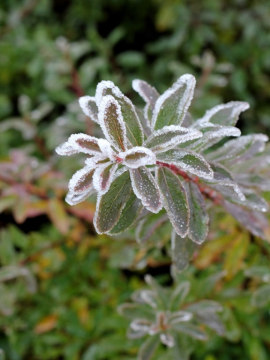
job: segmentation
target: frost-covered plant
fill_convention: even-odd
[[[236,218],[243,225],[256,236],[266,237],[267,220],[262,213],[268,210],[267,202],[258,194],[262,190],[270,190],[269,171],[270,156],[269,149],[264,150],[268,137],[262,134],[240,136],[241,132],[235,126],[241,112],[247,110],[249,106],[246,102],[231,102],[217,106],[206,112],[202,118],[193,120],[188,110],[194,93],[195,79],[192,75],[187,74],[182,76],[166,91],[161,95],[152,86],[141,80],[133,80],[133,87],[146,103],[144,110],[139,109],[110,81],[103,81],[98,84],[95,97],[84,96],[79,99],[80,106],[85,114],[100,125],[105,138],[98,138],[82,133],[71,135],[67,141],[55,150],[60,155],[70,155],[82,152],[87,156],[84,167],[73,175],[69,183],[69,191],[65,200],[73,206],[84,200],[95,191],[98,195],[94,224],[98,233],[118,234],[126,230],[139,221],[140,230],[150,216],[153,230],[155,221],[160,222],[161,217],[169,220],[173,228],[173,252],[177,249],[177,243],[183,239],[191,239],[194,243],[201,244],[207,237],[209,220],[206,202],[222,206]]]
[[[148,274],[145,279],[150,288],[136,291],[132,296],[133,302],[122,304],[119,308],[119,312],[131,320],[130,326],[128,332],[128,337],[132,339],[147,337],[146,341],[141,345],[138,359],[150,359],[156,350],[160,342],[169,348],[176,347],[179,352],[175,359],[184,358],[183,349],[179,349],[179,337],[187,336],[197,340],[204,341],[208,339],[206,328],[207,327],[213,330],[219,335],[224,335],[224,327],[222,322],[217,313],[222,311],[222,306],[216,302],[211,300],[204,300],[188,303],[186,298],[190,289],[190,283],[186,281],[181,282],[173,288],[166,288],[162,287]],[[187,348],[191,346],[187,344]]]

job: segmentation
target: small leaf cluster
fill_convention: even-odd
[[[205,341],[208,339],[206,328],[207,327],[213,330],[219,335],[224,335],[225,331],[223,324],[218,314],[223,310],[222,306],[213,300],[202,300],[188,304],[186,298],[190,290],[190,285],[189,281],[182,281],[173,288],[167,289],[159,285],[150,275],[146,275],[145,279],[150,288],[136,291],[132,296],[133,302],[122,304],[119,308],[119,312],[131,320],[128,332],[128,337],[134,339],[149,336],[140,348],[138,359],[142,360],[152,358],[160,342],[169,348],[177,347],[179,340],[179,336],[187,336],[196,340]],[[175,359],[180,358],[176,356]]]
[[[142,97],[146,104],[143,110],[137,107],[110,81],[103,81],[98,84],[95,96],[83,96],[78,100],[84,113],[100,126],[104,139],[81,133],[71,135],[68,140],[56,149],[57,154],[68,156],[79,153],[87,155],[84,167],[73,175],[69,183],[69,190],[66,199],[69,204],[76,205],[94,193],[98,193],[94,225],[98,233],[118,234],[126,230],[140,220],[144,221],[151,213],[158,214],[164,208],[166,217],[172,225],[173,232],[181,238],[188,238],[199,245],[207,238],[209,218],[207,210],[208,200],[213,204],[222,206],[250,231],[255,235],[266,238],[267,221],[262,213],[267,211],[268,205],[260,194],[260,190],[270,190],[269,173],[266,166],[269,162],[269,149],[264,147],[269,137],[262,134],[240,136],[241,132],[235,126],[241,112],[247,110],[250,106],[245,102],[234,101],[216,106],[206,112],[204,116],[196,120],[192,119],[189,109],[195,91],[195,77],[186,73],[161,95],[154,88],[143,80],[133,80],[133,88]]]

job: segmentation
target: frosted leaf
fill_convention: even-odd
[[[118,177],[114,179],[109,189],[106,193],[101,196],[98,196],[96,208],[96,212],[94,218],[94,223],[97,233],[105,233],[110,231],[118,222],[123,209],[129,199],[131,192],[132,191],[128,172],[124,172],[123,174]]]
[[[198,120],[207,123],[205,122],[210,122],[214,124],[222,125],[227,126],[233,126],[237,123],[240,113],[248,109],[250,105],[246,102],[234,101],[232,101],[225,104],[221,104],[214,107],[206,112],[202,119]]]
[[[173,265],[177,272],[177,273],[182,271],[188,267],[191,258],[193,254],[196,247],[196,244],[188,238],[186,237],[183,238],[180,236],[174,231],[172,233],[171,244],[171,248]],[[181,302],[181,297],[180,300]]]
[[[245,154],[252,145],[256,142],[261,142],[261,151],[263,151],[265,145],[264,142],[268,141],[268,137],[262,134],[254,134],[252,135],[241,136],[240,138],[231,140],[227,142],[221,147],[213,152],[209,153],[207,157],[213,161],[217,161],[217,162],[230,160],[231,159],[234,161]]]
[[[71,144],[70,146],[69,142],[66,142],[58,146],[55,150],[58,155],[65,156],[69,156],[75,154],[77,154],[81,151],[77,149],[75,149]]]
[[[216,302],[217,301],[207,300],[202,300],[200,301],[195,303],[188,306],[186,310],[190,311],[195,314],[202,314],[207,313],[207,314],[211,313],[220,312],[223,310],[223,306]]]
[[[128,229],[135,223],[143,208],[140,201],[135,195],[135,194],[131,193],[129,198],[124,208],[123,209],[119,219],[117,223],[110,232],[111,235],[115,235],[127,230]]]
[[[112,96],[108,95],[102,98],[99,108],[99,122],[103,132],[106,138],[114,147],[120,151],[125,151],[127,147],[126,130],[124,123],[120,105]]]
[[[198,244],[202,244],[206,238],[208,233],[208,229],[209,217],[207,212],[205,203],[204,198],[196,184],[191,182],[184,182],[184,187],[186,191],[187,195],[188,204],[190,211],[190,217],[189,224],[188,237],[193,241]]]
[[[132,321],[130,325],[130,328],[136,332],[141,332],[145,334],[149,333],[150,329],[152,325],[152,323],[151,322],[145,319],[136,319]]]
[[[159,96],[159,94],[155,88],[150,85],[145,81],[137,79],[135,79],[134,81],[133,79],[132,85],[133,89],[141,96],[146,103],[150,105],[150,106],[153,111],[156,102]]]
[[[151,290],[138,290],[132,294],[132,300],[138,303],[145,304],[149,305],[151,308],[157,308],[157,300],[155,292]]]
[[[103,81],[98,84],[96,94],[96,101],[100,110],[101,104],[103,100],[104,96],[110,95],[113,96],[120,106],[121,111],[123,119],[125,125],[126,133],[127,138],[132,146],[137,146],[142,145],[143,141],[143,132],[138,115],[134,106],[132,102],[121,92],[119,88],[109,81]]]
[[[118,164],[104,163],[106,164],[100,165],[98,166],[95,171],[93,177],[93,185],[96,190],[99,194],[104,194],[109,188],[113,179],[113,178],[118,166]]]
[[[172,347],[174,346],[174,339],[170,334],[166,333],[161,333],[160,335],[160,339],[163,344],[171,348]]]
[[[156,152],[161,152],[177,146],[177,145],[182,144],[182,145],[191,140],[197,139],[202,137],[202,133],[195,129],[189,129],[179,126],[173,125],[169,125],[171,126],[166,126],[159,130],[153,132],[153,134],[145,141],[144,145],[150,148]]]
[[[258,308],[264,307],[269,305],[270,303],[270,285],[268,284],[266,285],[264,285],[255,290],[255,291],[252,296],[251,301],[252,305]]]
[[[239,186],[234,180],[231,173],[225,167],[220,164],[212,163],[210,163],[214,175],[212,180],[208,181],[211,184],[216,184],[221,185],[228,186],[232,187],[234,192],[233,194],[236,194],[239,199],[239,200],[243,201],[245,200],[245,196],[241,190]]]
[[[193,125],[194,121],[190,113],[188,112],[187,112],[181,125],[183,127],[189,128]]]
[[[241,224],[246,228],[254,235],[266,240],[267,238],[266,234],[269,232],[269,226],[267,218],[261,213],[256,211],[249,210],[241,206],[232,203],[224,200],[224,206],[227,211]]]
[[[162,206],[159,189],[151,172],[147,167],[141,167],[137,169],[131,169],[130,172],[132,186],[135,194],[142,202],[142,203],[150,212],[157,213],[161,210]]]
[[[140,349],[138,355],[138,360],[150,360],[154,354],[159,344],[159,339],[158,335],[150,337],[143,343],[143,344]]]
[[[152,124],[152,128],[156,130],[160,129],[167,125],[180,125],[184,119],[187,111],[190,105],[193,95],[196,81],[193,75],[185,74],[176,81],[171,88],[166,91],[160,96],[156,102],[153,114]]]
[[[173,226],[176,232],[182,237],[186,236],[188,231],[189,221],[189,209],[187,203],[187,198],[186,193],[183,187],[179,176],[177,176],[167,168],[159,168],[157,174],[158,183],[161,193],[163,201],[163,205],[167,212],[169,219]]]
[[[77,205],[77,204],[82,202],[88,198],[88,197],[94,193],[95,193],[95,189],[92,187],[90,188],[84,192],[79,193],[69,192],[67,194],[65,200],[68,204],[72,206]]]
[[[122,164],[127,166],[127,167],[135,169],[142,166],[155,164],[156,162],[156,157],[154,153],[151,150],[144,147],[135,147],[131,149],[130,149],[125,152],[120,153],[118,154],[119,158],[123,159]]]
[[[67,142],[70,146],[79,152],[85,153],[86,154],[95,155],[100,153],[101,152],[100,148],[98,144],[98,139],[92,136],[86,134],[80,133],[76,134],[72,134],[69,138]]]
[[[190,336],[195,339],[203,341],[206,341],[208,338],[206,333],[198,326],[194,325],[190,323],[177,323],[179,324],[174,324],[174,330]]]
[[[149,214],[148,216],[144,216],[142,220],[139,223],[136,228],[136,239],[138,243],[143,244],[147,242],[151,237],[151,236],[160,231],[160,227],[169,219],[165,213],[164,215],[164,211],[161,211],[157,214]]]
[[[181,169],[202,178],[209,180],[213,179],[213,172],[210,166],[206,160],[200,155],[194,152],[189,150],[179,149],[175,149],[165,152],[157,154],[157,160],[178,166]]]
[[[217,143],[221,140],[226,137],[238,137],[241,135],[241,131],[238,128],[230,126],[219,126],[213,125],[215,126],[210,126],[204,127],[200,127],[200,131],[204,134],[203,135],[201,139],[197,141],[192,143],[189,147],[192,149],[196,149],[198,151],[203,151],[211,147]],[[207,123],[208,126],[211,123]]]
[[[194,315],[190,312],[186,311],[176,311],[178,312],[174,312],[170,315],[169,320],[170,324],[172,324],[180,322],[186,322],[191,320],[193,316]]]
[[[170,309],[173,310],[178,310],[183,303],[190,290],[190,282],[188,281],[182,281],[181,283],[177,285],[172,294],[170,304]],[[174,252],[176,245],[177,247],[176,241],[178,241],[179,240],[175,238],[176,234],[174,230],[172,233],[172,245],[173,249],[172,249]],[[181,240],[180,241],[184,242],[185,239],[183,239],[178,236]],[[187,239],[188,242],[192,244],[192,242],[191,242]],[[181,252],[180,250],[180,254],[181,256]]]
[[[244,200],[240,202],[239,203],[252,209],[257,210],[263,212],[267,212],[269,208],[267,202],[262,197],[257,194],[252,190],[245,188],[241,188],[245,196],[245,200]],[[238,202],[236,198],[234,202]]]
[[[97,106],[99,107],[104,97],[108,95],[115,95],[119,97],[120,97],[123,95],[119,88],[111,81],[107,81],[105,80],[98,83],[96,90],[95,98]]]
[[[85,166],[85,167],[77,171],[72,177],[69,182],[69,192],[78,194],[79,193],[83,193],[89,190],[93,187],[93,175],[95,170],[93,167],[89,166]]]
[[[254,187],[264,191],[270,191],[270,178],[265,178],[259,175],[252,173],[246,173],[248,174],[242,173],[238,174],[238,172],[235,176],[236,181],[241,185],[249,187]]]
[[[96,104],[95,97],[85,96],[79,98],[79,104],[85,115],[87,116],[93,121],[98,123],[98,109]]]

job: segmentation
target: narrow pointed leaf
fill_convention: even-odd
[[[99,122],[105,136],[107,140],[111,143],[120,151],[125,151],[127,147],[126,130],[124,123],[120,105],[112,96],[108,95],[102,99],[99,109]]]
[[[134,81],[133,79],[132,85],[133,89],[140,95],[147,104],[149,104],[151,109],[153,110],[156,102],[159,96],[159,94],[155,88],[150,85],[145,81],[137,79],[135,79]]]
[[[245,154],[255,142],[259,142],[260,145],[259,152],[264,150],[265,142],[268,141],[268,137],[262,134],[254,134],[252,135],[241,136],[240,138],[231,140],[227,142],[221,147],[214,151],[209,154],[208,157],[212,161],[221,162],[231,160],[234,162]]]
[[[114,235],[122,232],[125,231],[132,226],[137,219],[142,209],[142,206],[140,200],[136,197],[134,193],[131,193],[129,198],[124,208],[123,209],[119,219],[115,226],[111,229],[110,234]]]
[[[156,152],[161,152],[177,146],[177,145],[182,144],[182,147],[186,143],[192,140],[202,137],[202,133],[195,129],[189,129],[182,127],[174,125],[169,125],[171,126],[166,126],[160,130],[154,131],[152,135],[145,141],[145,146],[151,149]]]
[[[234,101],[227,103],[218,105],[211,109],[207,111],[203,118],[201,119],[205,122],[210,122],[214,124],[217,124],[227,126],[233,126],[237,123],[240,113],[248,109],[249,108],[249,104],[245,102],[235,101]]]
[[[109,188],[113,179],[113,178],[118,166],[118,164],[104,163],[106,164],[100,165],[98,166],[95,171],[93,175],[93,185],[98,193],[100,194],[104,194]]]
[[[143,141],[143,132],[138,115],[134,106],[130,100],[121,92],[119,88],[109,81],[103,81],[97,85],[97,89],[96,96],[96,100],[99,107],[104,97],[105,96],[109,95],[113,96],[120,106],[122,115],[126,130],[126,136],[132,146],[138,146],[142,145]]]
[[[98,108],[96,104],[95,97],[85,96],[79,98],[79,103],[81,108],[86,116],[88,116],[92,121],[97,122],[98,122]]]
[[[259,212],[246,209],[243,207],[232,203],[225,200],[224,205],[225,209],[238,221],[254,235],[259,237],[263,239],[267,239],[267,233],[268,235],[270,230],[267,218],[263,214]]]
[[[89,166],[85,166],[85,167],[76,172],[72,177],[69,182],[69,191],[72,193],[83,193],[89,190],[93,187],[93,175],[95,170],[94,168]]]
[[[179,272],[180,272],[187,268],[189,264],[191,258],[196,248],[196,244],[188,238],[177,235],[175,231],[172,232],[171,247],[173,264],[178,273]]]
[[[128,172],[124,172],[124,173],[115,179],[112,183],[108,191],[103,195],[98,198],[94,220],[94,224],[96,229],[98,233],[105,233],[111,230],[118,222],[123,209],[125,206],[130,196],[131,192],[131,186]]]
[[[189,210],[187,202],[187,196],[182,184],[179,176],[177,176],[168,169],[166,168],[159,168],[157,175],[158,183],[162,196],[164,206],[167,212],[169,218],[177,234],[183,237],[187,234],[188,230],[189,220]]]
[[[156,102],[153,114],[153,118],[152,127],[156,130],[161,129],[165,126],[170,125],[180,125],[184,119],[187,111],[192,100],[195,86],[195,78],[191,75],[187,74],[180,77],[173,85],[173,86],[160,96]]]
[[[182,281],[174,290],[171,297],[170,305],[169,309],[174,311],[179,309],[186,297],[190,290],[190,282],[186,281]],[[173,241],[177,241],[175,238]],[[175,231],[173,235],[175,236]]]
[[[199,177],[210,180],[213,178],[213,172],[210,166],[206,160],[200,155],[194,152],[181,149],[172,149],[174,150],[169,150],[165,152],[157,154],[157,160],[168,163],[169,164],[173,164],[177,166],[184,171],[187,171]]]
[[[185,182],[184,185],[187,194],[188,204],[190,211],[190,218],[188,235],[191,240],[198,244],[200,244],[204,242],[206,238],[208,233],[208,229],[209,217],[207,212],[205,203],[204,198],[200,191],[198,187],[195,183],[189,182],[190,183]]]
[[[101,154],[101,150],[98,143],[99,139],[89,135],[81,133],[77,134],[73,134],[69,137],[68,141],[61,145],[56,148],[56,152],[60,155],[67,155],[67,156],[81,152],[90,155],[94,155]]]
[[[198,340],[205,341],[208,339],[207,334],[197,326],[189,323],[177,323],[179,324],[174,324],[174,329],[179,332],[181,332],[192,337],[193,338]]]
[[[151,360],[157,348],[159,343],[159,339],[158,335],[156,335],[151,337],[150,337],[144,342],[139,351],[138,358],[138,360]]]
[[[156,233],[160,233],[160,229],[162,225],[166,222],[167,222],[168,218],[164,210],[163,210],[156,214],[150,213],[150,214],[146,216],[141,220],[137,226],[136,231],[136,239],[138,243],[143,244],[150,240],[152,236]]]
[[[251,301],[253,306],[255,306],[259,308],[266,306],[270,304],[270,284],[266,284],[257,289],[253,294]]]
[[[130,171],[131,179],[133,190],[136,196],[141,200],[143,205],[151,212],[156,213],[160,211],[162,207],[160,193],[159,189],[151,172],[147,167],[141,167],[137,169],[131,169]]]

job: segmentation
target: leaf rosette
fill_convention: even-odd
[[[78,99],[83,112],[100,126],[105,138],[98,138],[83,133],[71,135],[67,141],[56,149],[57,154],[68,156],[79,153],[86,154],[85,166],[74,174],[69,183],[69,191],[65,200],[71,205],[75,205],[84,200],[93,193],[98,193],[94,224],[98,233],[116,234],[125,231],[134,224],[165,209],[166,218],[172,223],[174,240],[190,238],[195,244],[201,244],[207,237],[209,220],[207,209],[209,200],[216,205],[221,205],[254,234],[266,239],[268,228],[267,221],[262,213],[268,210],[267,202],[260,195],[258,189],[270,190],[270,185],[266,178],[265,167],[261,165],[257,178],[253,177],[255,163],[270,158],[265,152],[266,135],[258,134],[242,136],[240,130],[235,127],[241,112],[247,110],[249,106],[246,102],[231,102],[213,107],[199,120],[193,120],[188,111],[194,94],[195,79],[192,75],[184,74],[171,87],[161,95],[152,86],[141,80],[133,80],[133,88],[142,97],[146,104],[142,112],[110,81],[103,81],[98,84],[95,97],[85,96]],[[175,243],[173,249],[180,248]]]

